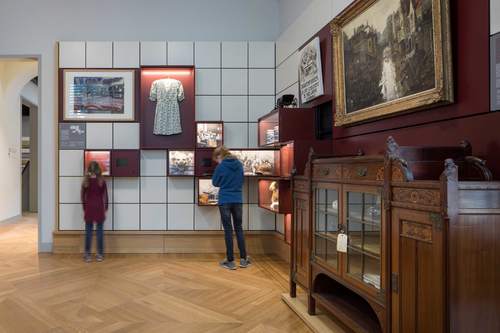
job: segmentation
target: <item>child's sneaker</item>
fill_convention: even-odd
[[[92,260],[91,255],[89,254],[85,254],[83,258],[83,259],[86,263],[90,263]]]
[[[232,270],[236,270],[236,266],[234,262],[235,261],[229,261],[226,259],[221,262],[220,261],[220,266],[227,269]]]
[[[104,260],[104,256],[102,255],[98,255],[100,254],[96,255],[96,261],[98,262],[102,262]]]
[[[246,268],[251,265],[251,262],[250,257],[247,256],[247,258],[242,258],[240,259],[240,263],[239,267],[244,268]]]

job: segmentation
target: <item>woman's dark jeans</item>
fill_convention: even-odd
[[[242,204],[236,203],[231,204],[224,204],[219,206],[220,213],[223,226],[224,229],[227,258],[228,261],[234,261],[233,242],[233,223],[236,235],[238,246],[240,253],[240,257],[244,259],[247,257],[244,237],[244,233],[242,227]],[[231,222],[231,215],[233,220]]]
[[[86,228],[85,239],[85,255],[90,255],[91,247],[92,240],[93,228],[94,223],[89,223],[85,223]],[[105,223],[95,223],[96,224],[96,228],[97,250],[97,254],[99,255],[103,255],[103,224]]]

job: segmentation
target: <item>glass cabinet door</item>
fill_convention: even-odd
[[[337,189],[319,187],[315,189],[315,201],[314,246],[314,254],[316,258],[321,260],[331,266],[334,270],[338,270],[338,255],[336,249],[336,245],[339,223],[339,193]]]
[[[381,287],[381,198],[378,194],[350,191],[346,191],[346,232],[348,236],[347,265],[347,274],[351,277],[379,290]]]

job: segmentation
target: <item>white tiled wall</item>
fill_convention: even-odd
[[[274,108],[275,100],[275,42],[239,42],[143,41],[83,42],[60,42],[60,68],[137,68],[141,66],[196,65],[196,121],[225,121],[225,144],[231,148],[257,147],[257,119]],[[200,207],[196,205],[197,183],[196,178],[166,177],[167,155],[164,150],[142,150],[141,155],[141,177],[107,179],[110,207],[105,224],[106,230],[221,230],[218,207]],[[80,187],[83,176],[83,150],[60,150],[59,157],[60,230],[84,230],[80,196]],[[86,149],[140,149],[140,123],[103,123],[87,123]],[[245,230],[274,230],[275,216],[257,207],[257,183],[255,179],[246,179],[244,188],[243,225]]]

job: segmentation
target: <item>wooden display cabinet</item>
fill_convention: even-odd
[[[291,205],[291,198],[290,181],[279,180],[281,178],[259,178],[258,183],[258,205],[262,208],[280,214],[288,214],[292,212]]]
[[[140,177],[140,150],[113,150],[111,153],[111,157],[112,163],[111,168],[113,177]]]
[[[315,140],[315,135],[314,110],[307,108],[278,108],[263,116],[258,119],[258,141],[259,147],[278,146],[285,142],[296,140]]]
[[[305,176],[292,177],[295,221],[292,238],[291,295],[296,296],[296,282],[308,289],[308,311],[314,315],[317,302],[350,330],[357,332],[492,332],[500,329],[500,322],[492,305],[499,301],[496,283],[500,277],[498,270],[500,235],[495,229],[500,221],[500,183],[491,181],[492,177],[483,160],[471,156],[470,144],[464,143],[456,147],[400,147],[389,137],[385,156],[330,158],[310,156]],[[337,252],[336,243],[339,232],[348,236],[347,253]]]

